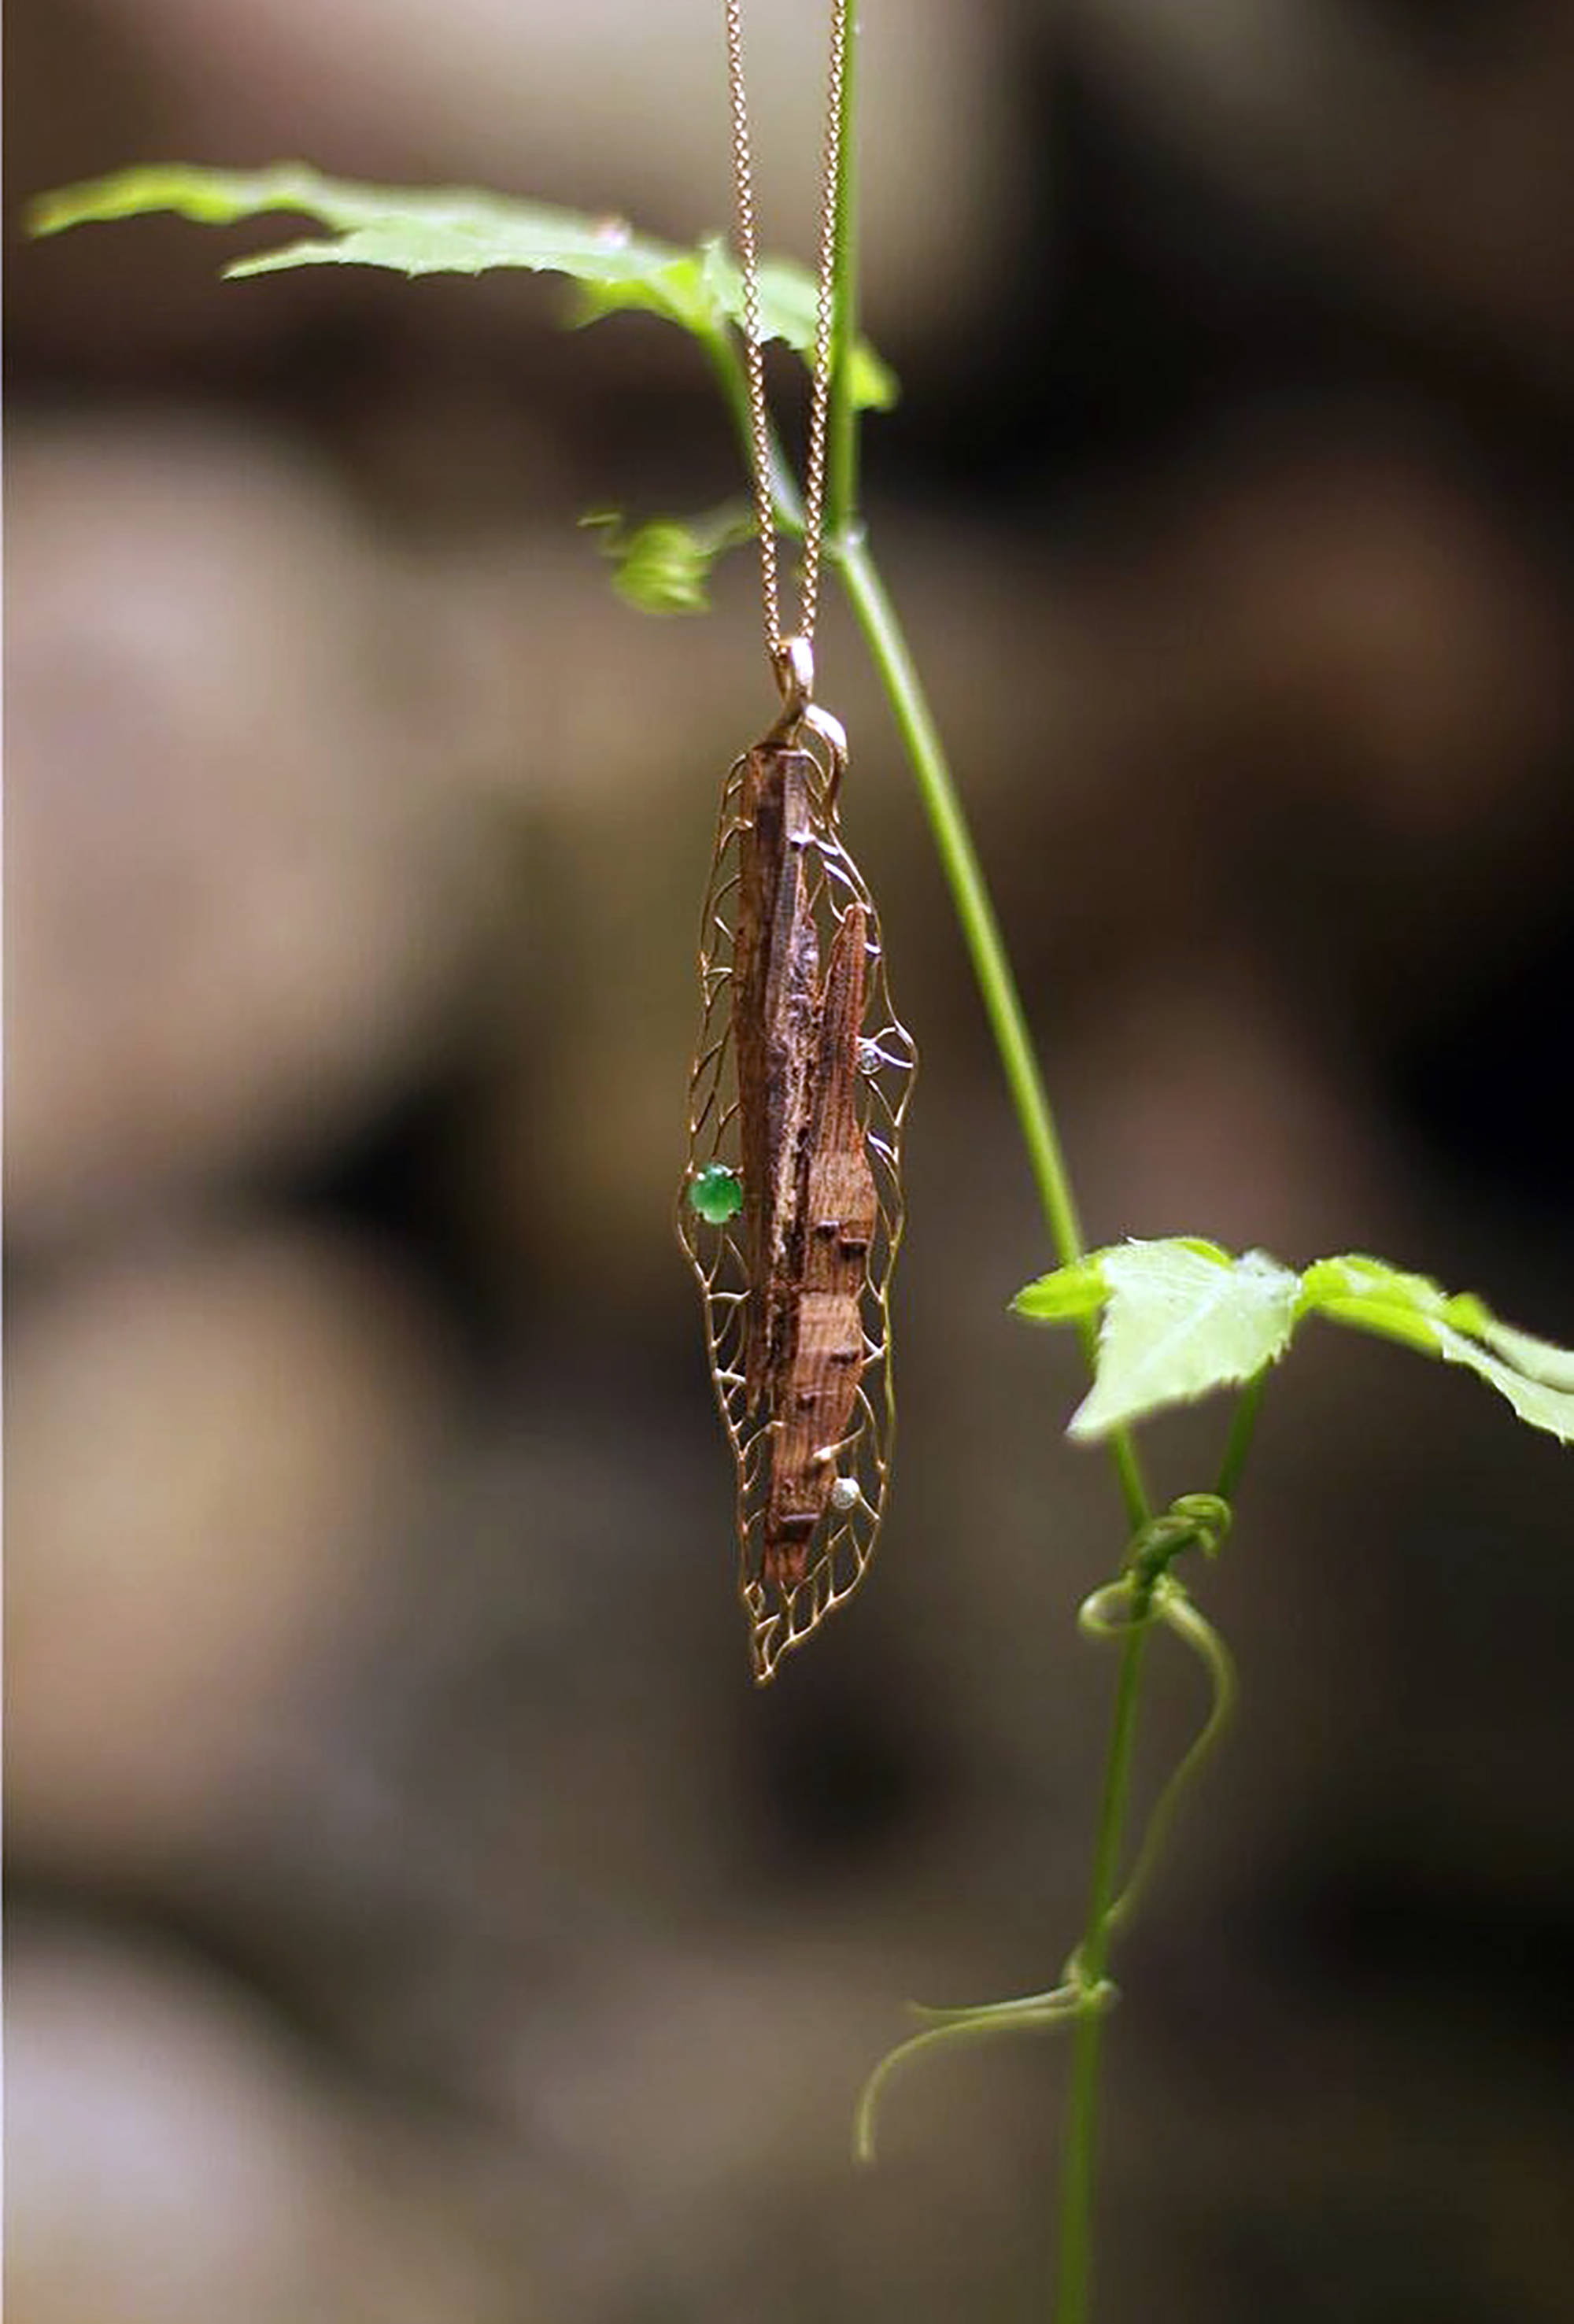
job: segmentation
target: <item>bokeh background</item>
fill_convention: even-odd
[[[1110,1672],[1077,1643],[1079,1597],[1113,1568],[1118,1506],[1059,1431],[1077,1391],[1074,1351],[1008,1321],[1010,1293],[1049,1261],[979,1009],[885,711],[834,609],[824,690],[852,726],[854,841],[882,898],[903,1011],[924,1047],[897,1302],[906,1410],[894,1505],[879,1562],[855,1605],[762,1697],[732,1605],[727,1471],[668,1222],[693,1012],[693,932],[725,762],[769,703],[746,557],[704,622],[655,623],[619,604],[584,511],[704,509],[737,488],[733,450],[699,361],[653,320],[559,329],[564,302],[520,277],[407,283],[326,269],[231,286],[216,268],[260,238],[165,220],[25,245],[27,193],[134,160],[306,157],[339,174],[507,189],[620,212],[686,240],[728,209],[720,8],[713,0],[11,0],[9,187],[10,2284],[17,2324],[800,2324],[1044,2314],[1063,2053],[1051,2043],[945,2060],[893,2089],[883,2163],[857,2176],[848,2156],[851,2101],[909,1997],[982,1998],[1053,1978],[1079,1921]],[[1574,995],[1574,12],[1553,0],[868,0],[866,305],[901,409],[869,431],[868,497],[879,547],[928,677],[1010,933],[1091,1232],[1205,1231],[1294,1259],[1368,1247],[1478,1288],[1525,1326],[1574,1331],[1574,1236],[1566,1133]],[[1297,1349],[1267,1404],[1241,1524],[1198,1588],[1238,1652],[1246,1694],[1119,1966],[1127,1999],[1112,2029],[1101,2246],[1102,2315],[1522,2324],[1568,2316],[1573,2297],[1574,1471],[1465,1377],[1330,1333]],[[811,244],[818,9],[751,0],[769,239]],[[1156,1656],[1143,1779],[1151,1786],[1200,1710],[1193,1674]],[[1220,1409],[1155,1432],[1171,1490],[1205,1482]]]

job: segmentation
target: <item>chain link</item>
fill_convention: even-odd
[[[741,274],[744,341],[766,641],[774,665],[780,670],[785,642],[781,622],[769,418],[765,386],[751,142],[743,64],[742,0],[726,0],[726,26],[737,244]],[[842,106],[851,0],[832,0],[821,203],[816,310],[804,496],[804,548],[800,615],[795,634],[812,647],[817,613],[823,546],[831,358],[833,329],[836,200],[841,159]]]

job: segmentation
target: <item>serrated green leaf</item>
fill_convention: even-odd
[[[1070,1434],[1084,1440],[1169,1406],[1254,1377],[1284,1352],[1297,1323],[1307,1314],[1386,1337],[1472,1370],[1497,1391],[1524,1421],[1566,1443],[1574,1442],[1574,1352],[1501,1323],[1475,1294],[1449,1295],[1435,1280],[1366,1254],[1345,1254],[1317,1261],[1298,1277],[1260,1251],[1236,1259],[1216,1244],[1192,1237],[1114,1246],[1025,1286],[1012,1306],[1032,1321],[1080,1322],[1104,1305],[1093,1388],[1071,1422]]]
[[[175,163],[138,168],[41,195],[28,209],[30,231],[45,235],[82,225],[169,210],[202,224],[223,225],[275,211],[304,215],[332,229],[335,238],[295,240],[228,265],[226,276],[243,278],[313,263],[370,265],[412,275],[517,268],[566,276],[581,287],[580,316],[586,320],[628,307],[651,311],[703,338],[742,321],[742,299],[736,268],[714,242],[687,251],[635,233],[627,223],[461,189],[422,189],[375,187],[329,179],[303,163],[282,163],[255,172],[231,172]],[[761,329],[810,360],[814,349],[815,286],[807,272],[788,262],[768,261],[760,268]],[[867,344],[860,341],[851,365],[853,400],[863,408],[888,408],[896,399],[895,379]]]
[[[1012,1311],[1031,1321],[1061,1323],[1079,1321],[1100,1311],[1108,1295],[1103,1266],[1104,1254],[1100,1252],[1041,1277],[1023,1287],[1010,1302]]]
[[[1435,1280],[1367,1254],[1348,1253],[1317,1261],[1298,1277],[1260,1251],[1235,1259],[1219,1245],[1201,1239],[1178,1238],[1111,1247],[1026,1285],[1011,1305],[1035,1322],[1075,1323],[1105,1307],[1097,1347],[1095,1384],[1071,1422],[1070,1434],[1085,1440],[1175,1403],[1251,1379],[1284,1352],[1297,1323],[1307,1314],[1386,1337],[1470,1370],[1504,1397],[1522,1419],[1565,1443],[1574,1442],[1574,1351],[1500,1323],[1476,1294],[1449,1295]]]
[[[1556,1387],[1539,1378],[1528,1377],[1472,1340],[1444,1323],[1437,1325],[1439,1352],[1449,1361],[1467,1366],[1503,1395],[1523,1421],[1551,1434],[1565,1445],[1574,1441],[1574,1388]]]
[[[1364,1255],[1347,1255],[1309,1267],[1302,1279],[1302,1306],[1334,1322],[1380,1333],[1474,1370],[1505,1397],[1523,1419],[1568,1443],[1574,1434],[1574,1352],[1501,1323],[1475,1294],[1447,1295],[1431,1278],[1403,1271]]]
[[[1574,1351],[1500,1322],[1476,1301],[1471,1301],[1478,1314],[1469,1323],[1462,1323],[1450,1304],[1450,1321],[1488,1345],[1527,1379],[1560,1391],[1574,1391]]]
[[[1174,1239],[1115,1246],[1101,1257],[1109,1299],[1099,1340],[1096,1384],[1070,1423],[1070,1434],[1085,1440],[1171,1405],[1250,1379],[1283,1352],[1294,1328],[1301,1278],[1260,1251],[1235,1260],[1210,1245]]]

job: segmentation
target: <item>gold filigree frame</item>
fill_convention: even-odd
[[[750,1279],[742,1215],[713,1225],[694,1209],[688,1193],[699,1173],[717,1165],[741,1176],[741,1108],[733,1006],[736,927],[748,752],[735,761],[723,788],[698,953],[703,1015],[689,1087],[687,1164],[677,1203],[677,1231],[700,1284],[712,1379],[737,1471],[736,1525],[740,1597],[748,1621],[754,1677],[761,1684],[857,1587],[870,1562],[884,1516],[896,1416],[888,1304],[890,1278],[905,1225],[899,1140],[916,1065],[916,1047],[890,1004],[879,917],[866,882],[841,839],[837,808],[843,753],[835,723],[813,711],[796,724],[794,742],[809,759],[808,894],[824,961],[847,904],[861,903],[867,918],[868,989],[860,1048],[861,1130],[877,1194],[877,1225],[869,1252],[861,1305],[865,1355],[851,1426],[836,1448],[836,1479],[801,1580],[789,1589],[769,1581],[762,1571],[762,1531],[770,1482],[772,1438],[778,1423],[767,1393],[750,1408],[743,1374],[749,1301],[760,1294]]]

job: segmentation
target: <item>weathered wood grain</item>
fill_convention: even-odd
[[[801,1162],[809,1107],[815,1028],[818,1009],[818,940],[812,911],[805,853],[812,838],[808,788],[810,763],[801,752],[766,744],[748,754],[743,790],[734,998],[746,1241],[751,1286],[744,1360],[750,1408],[770,1403],[791,1329],[790,1298],[797,1265],[793,1246],[799,1224]]]
[[[855,1103],[867,972],[867,927],[862,906],[850,902],[836,929],[818,1002],[808,1077],[809,1108],[800,1157],[796,1226],[788,1240],[790,1277],[778,1296],[787,1323],[772,1380],[771,1483],[763,1531],[762,1568],[766,1579],[786,1591],[802,1582],[837,1472],[835,1454],[853,1416],[865,1357],[862,1304],[878,1199]]]

